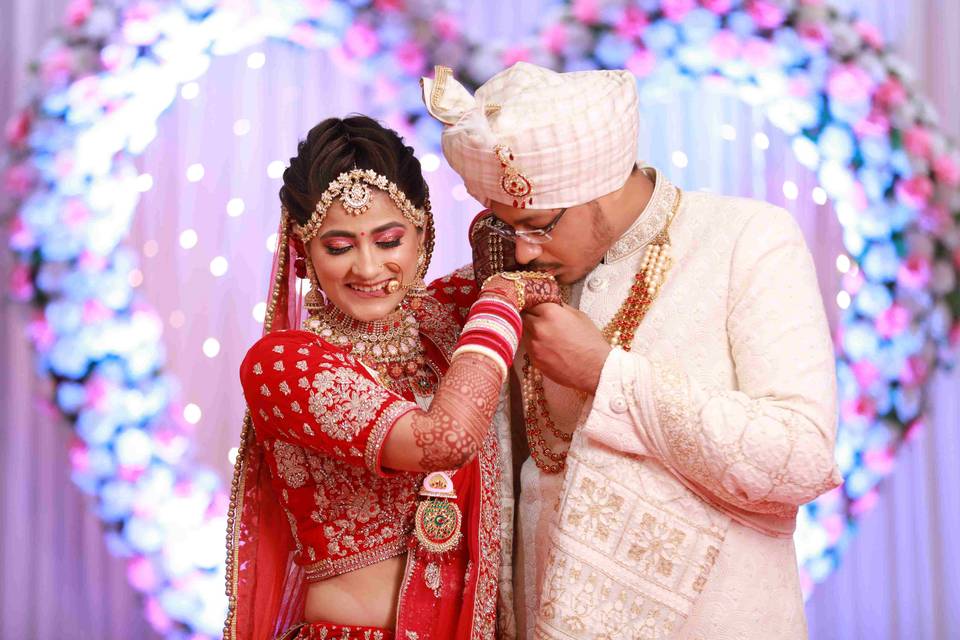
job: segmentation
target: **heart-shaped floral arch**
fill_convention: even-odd
[[[912,89],[909,72],[885,47],[877,30],[826,0],[583,0],[560,4],[537,35],[509,49],[468,42],[454,14],[439,0],[277,0],[246,5],[234,0],[72,0],[63,30],[46,45],[35,68],[37,87],[28,105],[7,123],[2,183],[14,215],[9,244],[19,259],[12,275],[11,292],[38,310],[28,329],[42,369],[54,380],[57,405],[76,430],[70,456],[76,483],[96,500],[112,549],[129,559],[129,581],[144,594],[150,624],[170,637],[210,638],[219,634],[225,610],[222,551],[226,500],[216,474],[193,466],[186,455],[191,435],[162,370],[161,320],[130,284],[137,257],[123,245],[142,186],[132,160],[155,137],[157,119],[176,97],[178,85],[205,73],[211,55],[230,54],[271,37],[329,51],[335,60],[377,87],[383,113],[390,124],[428,144],[438,142],[438,124],[423,115],[416,79],[436,63],[449,64],[469,87],[514,61],[527,60],[558,69],[627,68],[637,75],[642,95],[657,95],[682,82],[711,82],[764,109],[770,121],[788,135],[798,160],[813,171],[838,214],[847,253],[837,263],[845,275],[836,301],[844,311],[836,339],[842,410],[837,455],[846,483],[802,510],[796,539],[805,591],[831,572],[851,538],[855,519],[875,503],[877,482],[890,471],[899,444],[921,423],[925,383],[936,366],[950,361],[951,347],[958,337],[960,241],[956,211],[960,203],[960,155],[938,130],[933,108]]]

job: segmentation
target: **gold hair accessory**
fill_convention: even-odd
[[[534,204],[531,195],[533,186],[532,182],[513,165],[514,156],[510,148],[502,144],[494,146],[494,151],[501,165],[502,174],[501,179],[501,187],[503,191],[514,198],[513,207],[524,208],[529,204]]]
[[[371,187],[375,187],[388,195],[406,219],[418,227],[424,227],[426,220],[426,212],[414,206],[403,191],[393,182],[371,170],[354,169],[348,172],[343,173],[327,187],[317,204],[313,214],[305,225],[295,225],[295,233],[305,245],[315,237],[325,218],[330,206],[339,198],[348,215],[359,216],[366,212],[372,204],[373,194]]]

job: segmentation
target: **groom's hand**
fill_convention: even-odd
[[[571,306],[548,303],[538,305],[523,314],[525,346],[532,362],[543,374],[559,384],[590,394],[595,392],[603,365],[611,348],[591,319],[585,314]]]

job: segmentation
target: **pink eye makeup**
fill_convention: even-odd
[[[404,229],[400,228],[393,228],[373,235],[373,238],[377,245],[382,248],[394,248],[400,246],[402,239],[406,233]]]

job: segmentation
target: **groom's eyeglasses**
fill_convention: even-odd
[[[518,230],[502,221],[494,216],[488,224],[491,230],[498,235],[508,240],[515,241],[519,239],[532,244],[543,244],[549,242],[552,238],[550,233],[557,225],[568,208],[565,207],[545,226],[528,230]]]

